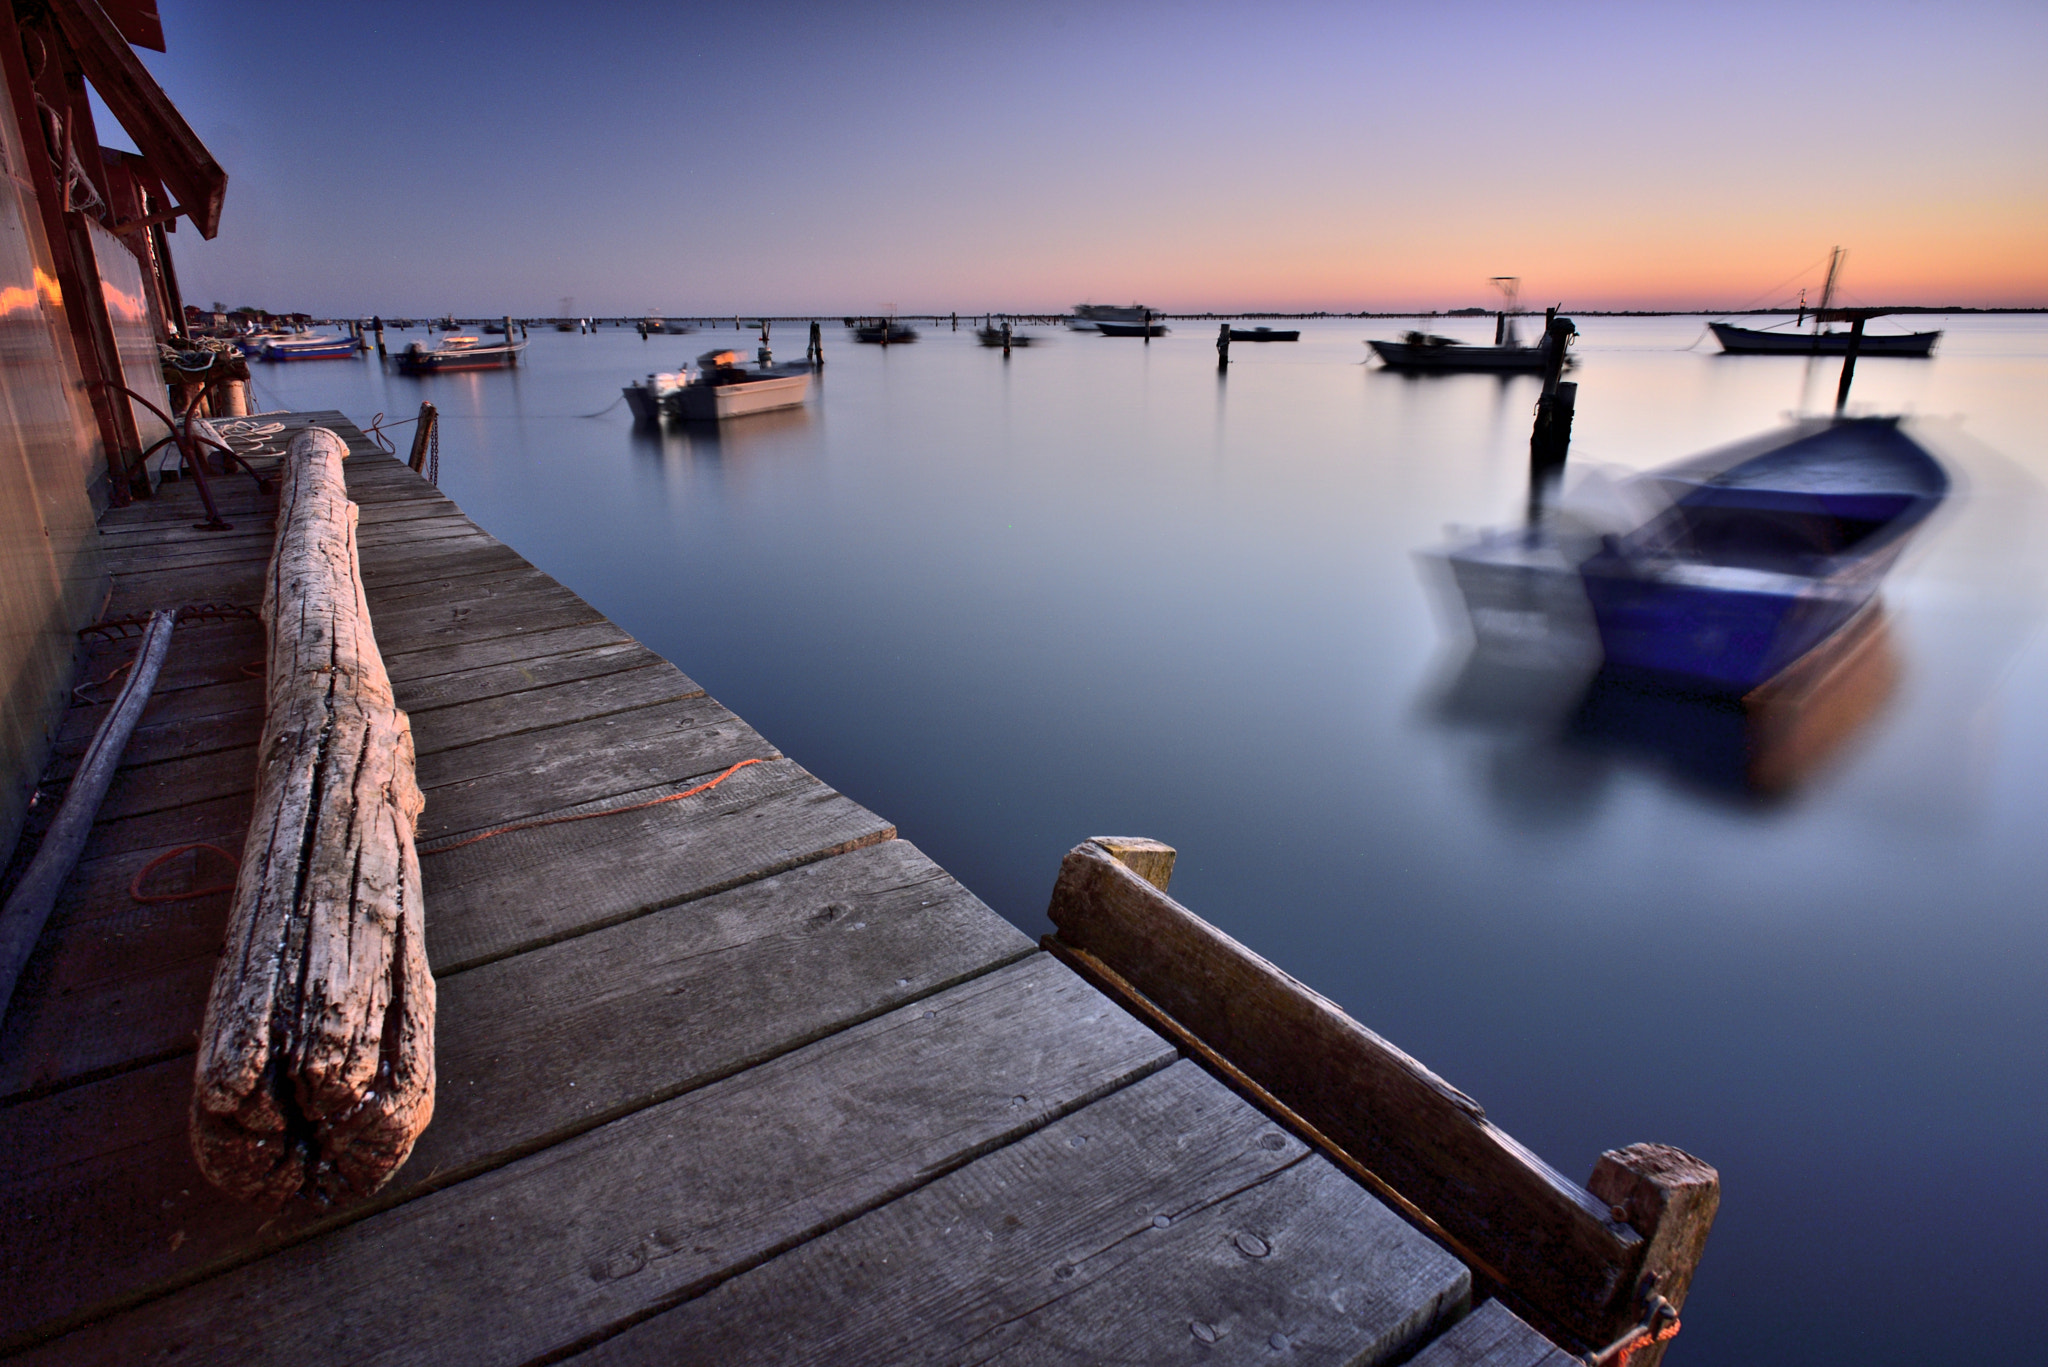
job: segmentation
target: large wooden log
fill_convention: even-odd
[[[423,808],[408,718],[398,708],[372,632],[356,551],[356,506],[347,499],[341,465],[347,448],[335,434],[315,427],[294,437],[284,464],[277,532],[262,611],[270,633],[265,727],[259,755],[255,809],[237,881],[226,940],[202,1027],[191,1115],[192,1150],[207,1178],[233,1195],[273,1205],[299,1193],[334,1201],[376,1190],[403,1161],[432,1115],[434,984],[427,965],[415,826]]]
[[[1151,844],[1122,839],[1084,842],[1065,859],[1048,912],[1057,932],[1046,947],[1181,1042],[1258,1102],[1283,1116],[1537,1315],[1546,1328],[1598,1347],[1643,1318],[1647,1289],[1681,1302],[1718,1200],[1718,1181],[1710,1166],[1663,1146],[1642,1146],[1603,1158],[1592,1191],[1571,1181],[1486,1119],[1483,1108],[1335,1005],[1179,905],[1159,885],[1170,859],[1149,848],[1135,871],[1119,859],[1123,847]],[[1684,1213],[1667,1221],[1667,1205]]]

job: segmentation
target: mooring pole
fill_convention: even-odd
[[[1006,320],[1002,327],[1002,353],[1006,359],[1010,357],[1012,344],[1012,327],[1010,322]]]
[[[376,343],[376,350],[380,360],[385,359],[387,355],[384,324],[380,316],[374,316],[373,321]]]
[[[1148,308],[1143,313],[1143,324],[1141,330],[1144,344],[1148,346],[1151,338],[1152,316]]]
[[[1230,339],[1230,325],[1226,322],[1220,325],[1218,338],[1216,343],[1219,370],[1227,370],[1230,361],[1229,357]]]
[[[1558,317],[1553,309],[1548,314],[1546,327],[1543,389],[1538,401],[1530,446],[1530,479],[1529,512],[1532,522],[1540,514],[1544,496],[1556,481],[1566,462],[1575,407],[1576,383],[1561,381],[1567,345],[1577,329],[1569,318]]]
[[[1838,417],[1844,412],[1850,391],[1861,341],[1864,334],[1865,318],[1858,316],[1852,322],[1848,347],[1841,374],[1835,405],[1835,413]]]
[[[820,322],[814,320],[810,324],[806,359],[815,368],[821,369],[824,363],[822,351],[822,334]]]

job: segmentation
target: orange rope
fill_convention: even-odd
[[[1646,1330],[1622,1348],[1612,1360],[1612,1367],[1627,1367],[1630,1357],[1639,1349],[1659,1343],[1667,1342],[1678,1334],[1681,1322],[1674,1317],[1670,1322],[1653,1333]]]
[[[638,803],[583,813],[520,822],[488,830],[455,843],[421,850],[422,855],[445,853],[506,833],[636,811],[684,799],[713,789],[734,773],[747,766],[767,762],[766,758],[752,758],[737,762],[716,777],[686,791]]]
[[[149,861],[134,875],[129,888],[130,898],[139,904],[150,905],[166,904],[232,890],[236,884],[232,881],[172,894],[150,894],[143,891],[145,880],[161,866],[186,853],[198,850],[211,850],[238,868],[238,857],[215,844],[200,842],[179,846]]]

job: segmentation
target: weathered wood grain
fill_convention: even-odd
[[[1515,1315],[1498,1300],[1488,1300],[1414,1357],[1410,1367],[1584,1367],[1580,1359],[1567,1354]]]
[[[378,1201],[400,1199],[727,1075],[1031,953],[1031,943],[906,843],[890,842],[439,982],[437,1118]],[[0,1192],[27,1220],[17,1241],[0,1234],[0,1333],[61,1318],[298,1236],[332,1214],[305,1202],[259,1216],[204,1186],[182,1142],[191,1071],[188,1063],[167,1081],[156,1068],[0,1113],[0,1146],[70,1155],[0,1176]],[[93,1128],[100,1123],[129,1142],[107,1145]],[[51,1240],[46,1233],[76,1225],[80,1237]]]
[[[477,845],[421,857],[427,892],[436,911],[427,935],[435,971],[455,971],[885,840],[896,834],[889,823],[830,789],[793,763],[786,760],[743,768],[712,791],[679,802],[506,834]],[[610,796],[584,808],[622,805],[679,790],[675,784]],[[531,895],[539,882],[551,895]]]
[[[430,724],[415,725],[416,745],[423,755],[568,724],[622,716],[653,706],[705,697],[700,687],[674,667],[657,660],[638,669],[620,670],[543,685],[537,680],[524,692],[483,697],[434,709]]]
[[[72,1333],[24,1356],[23,1362],[124,1363],[151,1360],[172,1344],[185,1359],[244,1363],[524,1361],[574,1345],[878,1206],[1153,1070],[1172,1059],[1162,1042],[1045,956],[1036,955],[528,1157]]]
[[[1061,943],[1105,963],[1179,1025],[1299,1116],[1437,1225],[1520,1296],[1592,1342],[1603,1342],[1633,1315],[1634,1279],[1646,1246],[1636,1232],[1609,1216],[1607,1204],[1567,1179],[1485,1119],[1483,1108],[1320,996],[1188,911],[1100,848],[1085,843],[1066,856],[1049,913]]]
[[[1594,1195],[1624,1213],[1631,1226],[1648,1240],[1639,1275],[1644,1294],[1663,1297],[1673,1315],[1682,1309],[1719,1206],[1720,1186],[1717,1170],[1671,1145],[1636,1144],[1602,1154],[1587,1185]],[[1629,1360],[1632,1367],[1658,1367],[1669,1344],[1654,1343],[1635,1350]]]
[[[397,700],[415,719],[415,731],[428,724],[423,717],[427,712],[514,695],[526,689],[545,688],[625,671],[658,666],[672,671],[675,667],[637,642],[628,640],[425,677],[393,680]],[[701,686],[692,681],[678,697],[702,694]]]
[[[1194,1065],[1183,1061],[598,1346],[577,1362],[898,1364],[903,1362],[1266,1363],[1276,1360],[1332,1363],[1381,1362],[1464,1303],[1467,1271]]]
[[[432,1115],[434,986],[427,962],[414,826],[421,809],[408,720],[395,706],[364,602],[354,543],[356,510],[342,486],[343,444],[330,433],[316,428],[293,438],[283,473],[277,540],[262,609],[269,628],[268,700],[255,809],[230,911],[225,947],[201,1028],[191,1115],[193,1152],[208,1180],[237,1197],[273,1205],[306,1189],[332,1199],[374,1191],[404,1159]]]
[[[594,621],[580,621],[539,629],[526,629],[522,624],[501,635],[485,635],[481,630],[469,640],[425,643],[394,642],[386,654],[386,667],[396,686],[469,670],[523,662],[600,646],[635,643],[627,632],[602,618]]]
[[[157,687],[143,712],[124,758],[152,744],[151,737],[164,735],[172,728],[184,728],[184,743],[201,749],[221,748],[219,737],[229,737],[228,744],[248,743],[259,734],[264,691],[260,678],[236,678],[223,682],[171,689]],[[72,757],[81,754],[109,703],[72,706],[60,719],[52,750],[58,756]],[[166,753],[151,755],[151,759],[170,758],[166,741]],[[246,720],[252,712],[258,718],[253,725]]]

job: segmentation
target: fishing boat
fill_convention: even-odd
[[[362,349],[361,344],[356,338],[347,336],[320,336],[316,337],[283,337],[270,339],[263,344],[260,353],[262,360],[273,362],[351,358],[359,355]]]
[[[1120,326],[1145,325],[1159,315],[1159,311],[1143,305],[1116,306],[1081,304],[1075,306],[1074,312],[1068,319],[1068,325],[1072,330],[1088,332],[1102,331],[1104,324]]]
[[[1708,324],[1726,354],[1768,354],[1822,356],[1848,356],[1852,349],[1860,356],[1929,357],[1941,330],[1900,334],[1875,334],[1822,328],[1822,323],[1832,316],[1831,306],[1841,265],[1847,252],[1838,246],[1832,252],[1819,306],[1812,311],[1813,325],[1810,332],[1748,328],[1714,320]],[[1804,324],[1806,313],[1805,296],[1802,290],[1799,317],[1793,322],[1794,329]],[[1858,317],[1874,311],[1852,310]]]
[[[516,367],[519,354],[528,344],[522,341],[485,345],[477,335],[450,334],[442,337],[438,346],[416,340],[396,355],[398,368],[402,374],[417,374]]]
[[[698,358],[694,376],[687,371],[649,375],[645,381],[623,387],[624,395],[637,422],[651,423],[666,415],[690,421],[714,421],[800,406],[807,400],[812,371],[808,365],[766,366],[750,370],[741,366],[736,352],[723,350],[708,352]]]
[[[1231,328],[1228,333],[1230,342],[1294,342],[1299,340],[1299,330],[1277,330],[1269,327],[1261,326],[1251,329]]]
[[[986,326],[977,330],[977,339],[980,345],[987,348],[1016,347],[1027,347],[1033,345],[1036,339],[1030,334],[1011,332],[1006,335],[1004,327]]]
[[[1939,462],[1892,417],[1809,422],[1613,485],[1604,517],[1554,510],[1525,527],[1481,533],[1444,554],[1476,631],[1482,638],[1504,634],[1595,649],[1609,675],[1641,676],[1699,694],[1744,696],[1782,674],[1838,632],[1869,605],[1911,536],[1948,494],[1949,479]]]
[[[857,342],[875,344],[897,344],[917,341],[919,335],[915,329],[906,324],[891,319],[865,321],[855,327],[855,337]]]
[[[1515,277],[1494,277],[1491,283],[1505,295],[1502,308],[1496,312],[1495,340],[1492,346],[1468,344],[1459,340],[1416,330],[1407,331],[1400,340],[1371,340],[1367,343],[1387,368],[1410,372],[1462,372],[1531,373],[1543,371],[1548,363],[1550,343],[1548,331],[1535,345],[1523,345],[1516,332],[1519,279]]]
[[[1097,329],[1103,336],[1118,337],[1156,337],[1166,335],[1170,329],[1162,322],[1148,320],[1134,323],[1113,322],[1105,321],[1099,324]]]

